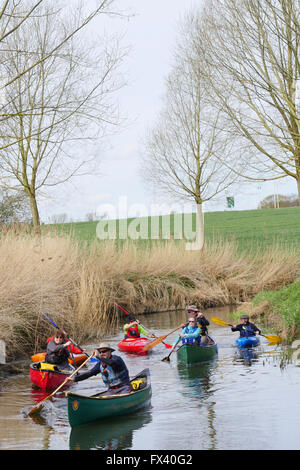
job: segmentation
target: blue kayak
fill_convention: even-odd
[[[236,340],[236,343],[239,348],[249,348],[257,346],[260,342],[258,336],[250,336],[248,337],[241,337]]]

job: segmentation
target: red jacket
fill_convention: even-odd
[[[79,348],[75,346],[71,343],[71,350],[73,354],[81,354],[82,352],[83,351]],[[54,337],[50,337],[47,339],[47,343],[50,343],[48,342],[54,339]],[[67,342],[66,340],[65,342]]]

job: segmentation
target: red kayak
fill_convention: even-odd
[[[138,338],[128,339],[126,340],[124,339],[119,342],[118,345],[119,350],[124,352],[136,354],[141,355],[146,355],[148,351],[143,351],[144,346],[150,342],[151,341],[147,338],[142,337]]]
[[[68,372],[64,371],[59,371],[57,367],[50,364],[41,363],[37,362],[39,363],[34,363],[30,365],[30,378],[33,384],[39,388],[43,390],[53,390],[59,387],[65,380],[68,376],[72,374],[72,371]],[[66,386],[70,385],[72,382],[67,382]],[[41,368],[41,364],[43,364],[43,368]]]

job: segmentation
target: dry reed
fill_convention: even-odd
[[[0,238],[0,254],[2,262],[0,268],[0,338],[5,340],[9,356],[14,357],[35,352],[44,347],[47,336],[53,333],[53,329],[42,316],[42,312],[47,313],[59,326],[64,328],[79,343],[92,339],[104,337],[114,326],[118,327],[119,317],[115,307],[115,301],[131,312],[144,312],[183,308],[188,303],[195,303],[203,307],[234,304],[251,299],[253,295],[266,288],[277,289],[300,278],[300,261],[294,253],[285,253],[274,248],[260,257],[238,255],[233,243],[208,244],[202,252],[186,251],[183,243],[173,242],[158,244],[149,249],[141,248],[130,242],[117,249],[113,242],[96,242],[88,247],[78,245],[71,238],[54,235],[35,236],[28,234],[17,235],[7,233]]]

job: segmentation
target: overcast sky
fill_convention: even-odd
[[[117,217],[126,217],[126,211],[131,215],[143,215],[143,207],[150,212],[151,204],[158,203],[154,194],[150,195],[139,175],[139,153],[141,149],[140,143],[147,127],[153,123],[162,103],[165,80],[169,71],[176,39],[178,21],[192,5],[200,5],[202,0],[120,0],[121,9],[136,14],[127,21],[111,20],[107,22],[107,27],[112,31],[125,31],[124,46],[129,45],[131,50],[124,63],[124,68],[128,85],[119,92],[120,111],[128,116],[128,126],[108,141],[108,146],[100,167],[102,176],[84,176],[72,179],[72,184],[62,187],[56,187],[52,197],[40,203],[41,221],[48,222],[50,217],[56,214],[66,213],[73,221],[85,220],[87,213],[96,211],[101,213],[105,207],[115,207]],[[243,184],[240,188],[223,195],[217,201],[204,204],[204,211],[226,210],[226,196],[235,196],[235,210],[254,209],[265,196],[276,192],[286,194],[297,193],[296,186],[293,180],[283,182],[247,185]],[[165,204],[172,204],[171,200],[164,200]]]

